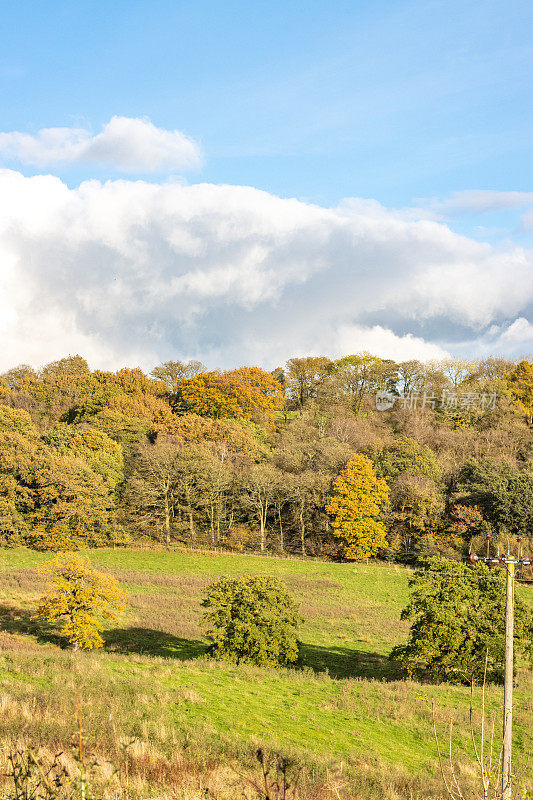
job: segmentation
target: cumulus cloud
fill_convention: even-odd
[[[26,164],[40,167],[65,163],[97,164],[110,167],[119,171],[134,173],[167,172],[179,171],[200,166],[201,152],[197,143],[178,130],[167,130],[156,127],[148,118],[133,118],[114,116],[103,128],[101,132],[94,135],[87,129],[62,127],[41,129],[35,136],[17,131],[0,133],[0,155],[5,159],[14,159]]]
[[[74,351],[84,352],[94,366],[112,367],[125,363],[149,367],[165,358],[198,358],[214,367],[256,362],[272,367],[291,356],[320,353],[338,355],[365,350],[396,359],[435,358],[461,347],[464,355],[495,339],[512,320],[527,320],[533,307],[532,254],[520,248],[500,250],[455,234],[445,225],[430,221],[410,221],[367,203],[346,203],[336,208],[325,208],[242,186],[155,184],[138,181],[87,181],[72,190],[54,176],[25,177],[13,170],[0,170],[0,370],[24,360],[37,364]],[[499,339],[499,350],[520,355],[525,340],[510,332]]]
[[[509,346],[522,348],[522,352],[533,351],[533,326],[525,317],[520,317],[501,332],[495,343],[496,347],[500,347],[507,350]]]
[[[390,358],[399,362],[414,359],[425,361],[445,359],[451,354],[436,343],[425,342],[422,338],[408,334],[401,336],[394,334],[391,330],[378,325],[368,328],[355,325],[344,325],[339,329],[338,336],[339,349],[344,353],[351,353],[365,351],[383,358]]]

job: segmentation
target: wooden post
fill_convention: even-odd
[[[513,659],[514,653],[513,649],[514,627],[514,586],[515,564],[513,560],[507,560],[506,566],[507,570],[506,610],[505,627],[505,660],[504,683],[504,706],[503,729],[502,772],[502,800],[511,800],[511,780],[512,774],[511,770],[513,691]]]

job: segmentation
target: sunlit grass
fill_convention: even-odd
[[[201,765],[200,774],[213,777],[215,765],[238,763],[244,771],[253,768],[253,745],[265,745],[296,755],[306,766],[309,797],[328,797],[324,781],[342,763],[347,784],[362,798],[397,797],[439,797],[440,791],[433,738],[431,708],[435,702],[437,719],[444,729],[450,719],[455,720],[456,740],[467,747],[469,695],[467,688],[426,685],[399,678],[387,657],[391,647],[405,639],[408,627],[398,619],[407,597],[409,570],[395,565],[351,565],[255,557],[137,550],[96,550],[89,555],[97,568],[113,573],[130,593],[130,607],[106,633],[107,649],[89,654],[62,650],[53,631],[42,631],[29,617],[42,588],[35,567],[47,557],[24,549],[0,551],[0,594],[4,632],[0,635],[1,721],[3,737],[11,742],[23,735],[50,747],[65,747],[73,733],[76,696],[83,697],[85,735],[98,751],[115,760],[119,757],[121,741],[136,736],[142,751],[135,763],[139,776],[138,797],[145,796],[151,781],[160,788],[186,779],[174,763]],[[301,628],[301,660],[293,669],[275,670],[217,664],[206,655],[207,645],[199,625],[200,601],[204,586],[218,575],[272,574],[283,578],[299,603],[305,621]],[[532,750],[533,693],[530,672],[520,671],[516,700],[515,739],[517,755]],[[497,714],[501,698],[501,687],[488,688],[488,709]],[[217,797],[231,797],[227,776],[223,782],[218,771]]]

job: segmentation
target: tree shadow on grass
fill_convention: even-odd
[[[402,677],[403,673],[399,667],[385,655],[337,646],[322,646],[305,643],[300,643],[300,655],[297,663],[298,667],[309,667],[316,672],[323,672],[327,670],[332,678],[361,678],[390,681],[397,680]]]
[[[106,630],[103,634],[106,649],[114,652],[155,656],[167,658],[174,658],[181,661],[193,659],[205,654],[208,648],[208,644],[200,640],[192,640],[179,637],[159,630],[137,627]]]
[[[13,634],[24,634],[33,636],[40,643],[47,643],[56,645],[62,648],[68,647],[68,641],[63,637],[50,625],[42,620],[33,620],[32,617],[34,612],[31,610],[13,606],[5,603],[0,603],[0,630]]]
[[[305,643],[300,643],[300,653],[296,668],[310,668],[318,673],[327,671],[334,678],[361,678],[391,681],[402,677],[402,673],[397,664],[389,660],[386,656],[338,646],[322,646]],[[205,641],[180,637],[158,630],[139,627],[109,629],[103,632],[106,650],[117,653],[134,654],[171,658],[182,661],[193,659],[206,654],[209,646]],[[53,644],[63,649],[69,646],[69,642],[50,625],[41,620],[32,620],[33,611],[6,604],[0,603],[0,630],[8,633],[30,635],[40,643]]]
[[[161,631],[136,627],[105,630],[102,634],[107,650],[120,653],[133,653],[185,660],[193,659],[207,652],[208,646],[205,642],[181,638]],[[64,649],[69,646],[68,640],[57,632],[55,628],[44,621],[31,619],[34,611],[1,603],[0,608],[0,631],[12,634],[25,634],[34,637],[37,642],[52,644]]]

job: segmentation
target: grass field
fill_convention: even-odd
[[[39,627],[30,618],[43,587],[35,567],[49,556],[22,549],[0,550],[0,703],[2,738],[9,745],[23,740],[51,751],[67,748],[75,731],[76,696],[80,696],[84,730],[89,749],[120,766],[120,780],[113,791],[116,797],[220,798],[255,797],[247,779],[255,774],[253,749],[262,746],[294,757],[302,767],[300,797],[317,798],[336,797],[351,798],[443,798],[432,732],[432,703],[441,730],[454,720],[454,749],[468,748],[469,691],[465,688],[422,684],[401,678],[387,657],[392,646],[405,640],[408,627],[398,618],[407,598],[408,570],[395,565],[351,565],[234,555],[213,555],[141,550],[95,550],[90,555],[95,566],[114,575],[129,592],[129,608],[106,634],[106,648],[95,653],[71,653],[52,630]],[[211,661],[198,623],[203,586],[219,575],[274,574],[284,579],[301,608],[301,661],[292,669],[275,670],[225,665]],[[514,737],[517,761],[523,760],[533,744],[533,684],[530,671],[522,667],[517,677]],[[489,688],[488,709],[497,714],[501,697],[500,687]],[[459,768],[466,783],[471,779],[472,768],[465,755]],[[519,591],[530,598],[533,593],[521,587]],[[121,750],[128,743],[127,757]]]

